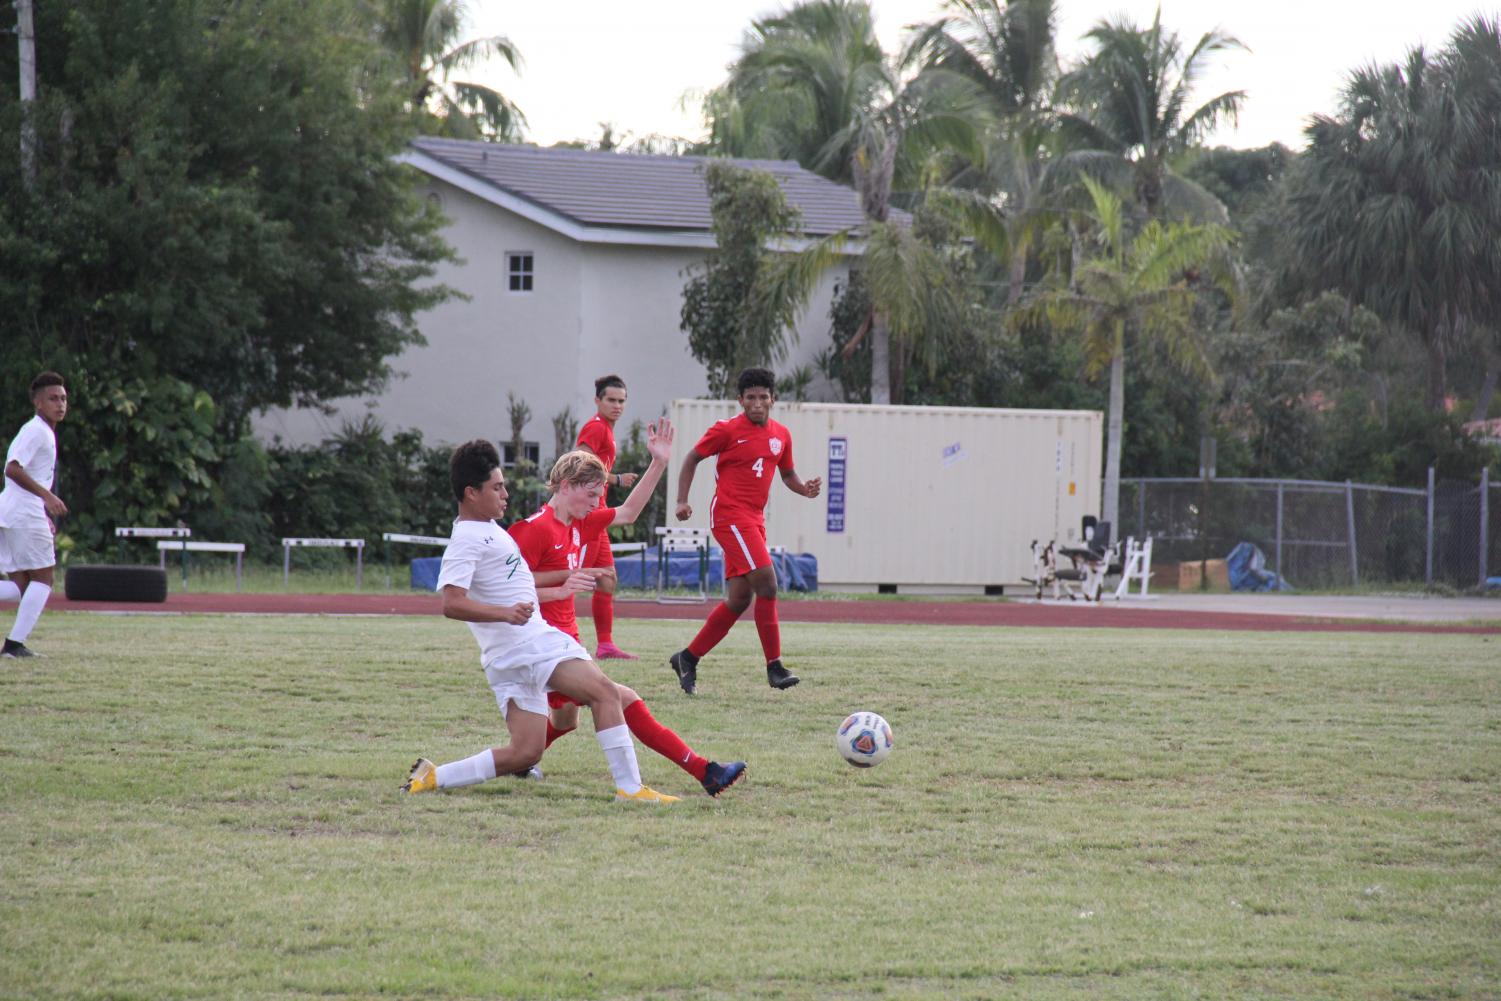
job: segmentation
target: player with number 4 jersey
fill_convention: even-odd
[[[741,373],[737,385],[742,414],[714,424],[687,455],[678,482],[676,517],[682,522],[693,516],[688,497],[698,462],[716,457],[716,487],[710,510],[710,530],[723,550],[727,598],[712,610],[704,626],[687,647],[669,659],[684,692],[695,693],[698,663],[726,634],[755,598],[754,616],[766,661],[768,684],[779,691],[797,685],[800,679],[782,666],[776,602],[776,579],[766,539],[764,514],[774,475],[795,493],[808,498],[818,497],[822,481],[816,477],[803,482],[794,468],[791,437],[787,428],[769,417],[775,398],[775,378],[768,369],[750,368]]]

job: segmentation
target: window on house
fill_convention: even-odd
[[[514,292],[529,292],[533,290],[534,274],[534,258],[531,252],[513,252],[507,254],[507,272],[508,290]]]
[[[540,447],[538,442],[523,442],[523,453],[522,458],[530,462],[536,469],[540,464]],[[515,468],[517,457],[514,443],[507,441],[502,446],[503,468],[509,470]]]

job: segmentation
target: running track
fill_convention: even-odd
[[[1501,634],[1501,627],[1211,611],[1188,611],[1074,603],[1056,605],[1004,602],[782,600],[777,611],[783,622],[810,622],[1075,628],[1144,628],[1266,632],[1273,631]],[[48,603],[51,610],[152,614],[383,615],[439,615],[438,597],[426,594],[173,594],[162,604],[147,604],[71,601],[58,594]],[[661,605],[651,601],[621,600],[616,606],[619,618],[702,620],[709,606],[696,604]]]

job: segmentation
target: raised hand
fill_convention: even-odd
[[[672,446],[675,435],[675,430],[668,419],[664,416],[657,421],[647,425],[647,438],[646,445],[649,453],[653,458],[666,462],[670,459]]]

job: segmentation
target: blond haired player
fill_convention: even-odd
[[[632,739],[623,718],[618,687],[597,668],[577,642],[541,619],[536,603],[586,590],[591,582],[587,574],[574,575],[560,587],[537,590],[531,572],[511,536],[495,521],[504,513],[508,499],[499,454],[493,443],[477,439],[456,447],[450,459],[450,482],[458,503],[458,516],[438,575],[444,616],[466,622],[480,647],[482,668],[506,722],[510,743],[441,766],[421,757],[412,768],[403,790],[418,793],[477,784],[501,774],[522,773],[536,764],[545,748],[549,690],[563,693],[591,708],[597,739],[608,761],[618,800],[664,803],[678,801],[642,785]]]
[[[673,428],[665,418],[647,427],[647,448],[653,460],[624,503],[618,508],[598,506],[605,491],[606,466],[594,454],[580,450],[568,453],[556,460],[548,478],[552,495],[539,512],[511,526],[511,531],[540,588],[562,582],[583,567],[589,573],[606,574],[603,569],[591,569],[588,549],[592,544],[608,545],[606,528],[633,523],[666,470],[673,438]],[[712,797],[742,778],[746,765],[738,760],[723,765],[698,755],[677,733],[657,721],[637,692],[623,685],[618,685],[625,723],[637,739],[693,776]],[[577,701],[553,691],[548,695],[551,709],[546,738],[547,745],[577,727]],[[572,594],[541,605],[544,620],[578,640],[578,627]]]

